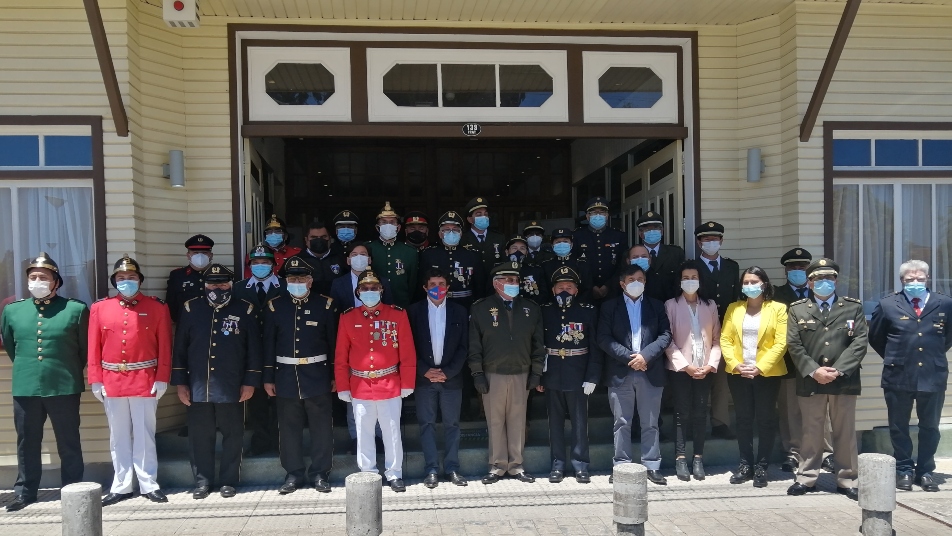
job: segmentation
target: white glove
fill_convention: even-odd
[[[401,389],[401,398],[405,398],[411,394],[413,393],[413,389]]]
[[[591,395],[591,394],[594,390],[596,387],[596,383],[584,382],[582,385],[584,394],[587,395]]]
[[[153,394],[157,400],[161,398],[165,393],[169,385],[165,382],[155,381],[151,390],[151,394]]]
[[[351,393],[350,391],[340,391],[342,392],[338,392],[338,398],[343,401],[348,403],[352,402],[352,398]]]
[[[105,392],[104,387],[102,383],[93,383],[91,387],[92,394],[101,402],[104,403],[104,399],[106,395]]]

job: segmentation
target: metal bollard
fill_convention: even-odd
[[[359,472],[349,475],[345,479],[346,501],[346,535],[351,536],[378,536],[383,532],[382,521],[382,487],[381,476],[374,472]]]
[[[862,518],[861,533],[865,536],[892,536],[894,533],[892,525],[892,513],[896,507],[896,460],[891,456],[882,454],[868,453],[859,455],[858,479],[859,505],[862,509]]]
[[[99,483],[82,482],[67,485],[61,489],[62,529],[62,536],[102,536],[103,532],[102,513],[102,487]]]
[[[613,517],[617,534],[627,536],[645,536],[645,524],[648,518],[647,479],[647,469],[644,465],[633,463],[627,463],[614,466],[613,473],[614,499]]]

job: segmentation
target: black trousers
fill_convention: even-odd
[[[581,390],[561,391],[563,390],[545,389],[549,426],[551,461],[551,470],[564,472],[566,465],[566,447],[564,437],[564,426],[566,413],[571,423],[571,463],[576,472],[587,472],[590,461],[588,433],[588,396]]]
[[[252,431],[251,444],[251,450],[266,452],[273,449],[277,446],[278,428],[278,421],[275,400],[267,395],[264,389],[256,388],[253,397],[246,402],[246,420],[247,428]]]
[[[328,479],[332,467],[333,455],[332,393],[327,393],[304,399],[276,398],[279,426],[279,441],[280,461],[287,474],[286,480],[302,485],[320,478]],[[311,464],[307,469],[304,461],[303,440],[303,432],[305,425],[309,427]]]
[[[934,457],[940,440],[939,423],[945,398],[945,392],[902,391],[891,389],[884,389],[890,434],[897,466],[897,472],[912,473],[914,468],[917,477],[934,471],[936,467]],[[917,460],[913,462],[913,446],[909,426],[914,401],[918,420],[918,453]]]
[[[237,486],[240,478],[240,468],[244,427],[243,422],[243,403],[214,403],[192,402],[187,411],[187,418],[192,470],[197,486]],[[222,449],[218,480],[215,479],[215,462],[216,428],[222,432]]]
[[[737,374],[728,374],[727,379],[730,392],[734,402],[737,425],[737,437],[741,464],[766,466],[772,452],[778,425],[776,407],[780,386],[780,378],[759,376],[750,379],[744,378]],[[756,459],[754,456],[753,441],[755,422],[757,427],[758,446]]]
[[[671,392],[674,409],[675,429],[676,427],[675,448],[676,456],[685,456],[685,446],[688,427],[690,427],[693,446],[693,455],[698,456],[703,455],[710,404],[710,397],[713,378],[712,374],[708,374],[705,378],[699,380],[693,378],[684,372],[678,372],[668,370],[669,386],[666,390]]]
[[[29,499],[36,499],[42,475],[41,447],[47,418],[51,421],[61,462],[61,486],[83,481],[84,464],[79,430],[80,424],[80,394],[45,397],[35,396],[13,397],[14,424],[17,434],[18,475],[14,488],[16,495]]]

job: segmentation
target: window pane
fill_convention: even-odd
[[[918,149],[918,140],[875,140],[876,154],[876,166],[919,166]]]
[[[19,264],[14,260],[13,232],[1,232],[0,237],[0,310],[6,304],[16,299],[15,292],[15,279]],[[13,229],[11,197],[11,190],[7,188],[0,188],[0,228],[7,230]]]
[[[495,65],[480,65],[442,64],[442,75],[443,107],[496,107]]]
[[[501,107],[540,107],[553,93],[553,79],[540,65],[499,65]]]
[[[937,225],[937,241],[936,262],[932,269],[932,286],[933,290],[949,295],[952,291],[952,185],[936,185],[936,192],[935,196]]]
[[[871,140],[865,139],[835,139],[833,142],[833,163],[834,167],[845,166],[871,166]]]
[[[70,187],[66,188],[19,188],[17,192],[19,208],[19,226],[17,230],[20,241],[20,250],[16,255],[20,269],[24,269],[29,259],[45,250],[57,263],[64,282],[60,295],[91,303],[95,295],[95,251],[93,225],[92,189],[88,187]],[[21,295],[28,295],[25,281],[21,290]]]
[[[438,107],[438,92],[437,69],[436,64],[397,64],[383,76],[383,92],[396,106],[419,107]]]
[[[864,223],[861,236],[863,241],[862,270],[863,282],[862,297],[863,301],[878,301],[897,286],[894,274],[894,194],[892,185],[863,185],[863,211]]]
[[[39,136],[9,135],[11,136],[0,136],[0,166],[39,166]]]
[[[92,167],[92,140],[90,136],[44,136],[45,152],[45,166],[53,166]]]
[[[859,185],[834,185],[833,190],[833,228],[836,230],[834,234],[834,257],[840,267],[839,276],[837,282],[837,292],[842,295],[859,298],[859,201]]]
[[[650,108],[662,98],[662,81],[650,68],[642,67],[610,67],[598,80],[600,97],[613,108]]]
[[[922,140],[922,166],[952,166],[952,140]]]
[[[902,219],[902,261],[909,259],[921,259],[931,264],[933,243],[932,236],[932,184],[917,184],[915,185],[902,185],[902,209],[904,217]]]
[[[334,75],[321,64],[280,63],[265,75],[266,81],[266,90],[269,96],[280,105],[322,105],[335,92]]]

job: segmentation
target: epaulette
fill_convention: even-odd
[[[325,309],[330,309],[333,303],[333,299],[332,297],[321,294],[321,296],[325,298],[326,302]]]
[[[246,314],[250,314],[253,312],[254,308],[254,304],[252,302],[243,299],[241,300],[248,304],[248,308]]]
[[[587,303],[580,303],[581,307],[586,308],[594,309],[596,308],[593,304]]]
[[[283,296],[279,295],[275,297],[269,300],[268,299],[268,304],[269,310],[273,312],[275,311],[273,303],[276,300],[282,297]]]
[[[541,305],[543,307],[547,307],[554,306],[554,303],[552,302],[547,302]]]
[[[471,250],[473,249],[473,245],[468,243],[460,246],[457,246],[464,249]]]
[[[793,302],[791,302],[790,306],[796,305],[807,302],[811,299],[807,298],[802,298],[804,299],[800,299]]]
[[[403,311],[405,310],[401,307],[397,305],[393,304],[389,305],[395,310],[399,311]]]
[[[22,299],[17,299],[10,303],[15,303],[19,302],[26,301],[27,298],[20,298]],[[102,299],[98,300],[96,301],[101,301]],[[102,298],[105,299],[107,298]]]
[[[196,297],[185,301],[184,304],[183,304],[186,311],[186,312],[190,312],[190,306],[189,304],[190,302],[200,298],[201,297]]]
[[[841,298],[847,301],[853,302],[856,303],[861,304],[864,303],[860,300],[855,298],[849,297],[841,296]]]
[[[353,310],[354,310],[355,307],[350,307],[341,313],[342,315],[347,313]]]
[[[158,302],[162,304],[165,304],[166,302],[156,296],[149,296],[153,299]]]
[[[486,300],[487,298],[484,297],[474,301],[473,304],[474,305],[476,305]]]
[[[96,303],[104,301],[110,299],[110,297],[103,297],[105,298],[101,298],[94,301],[93,303]],[[16,300],[19,301],[23,301],[21,300]]]

